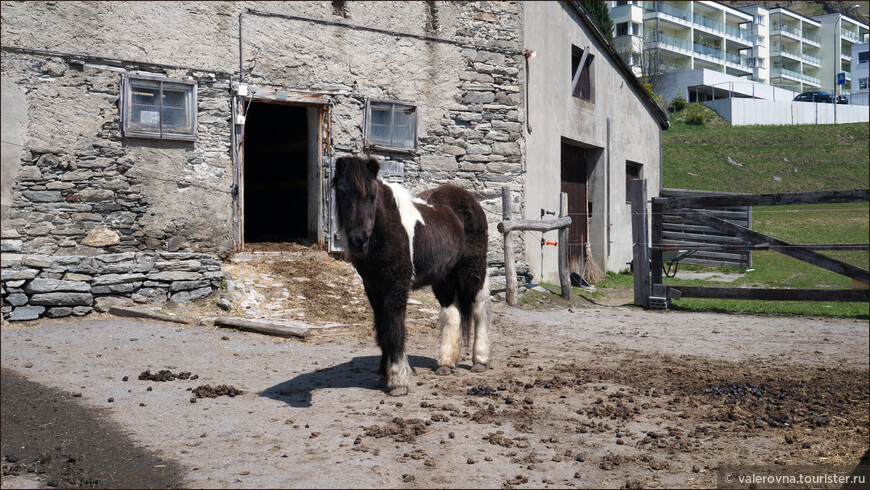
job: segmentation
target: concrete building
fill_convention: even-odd
[[[593,259],[610,270],[623,269],[631,253],[629,217],[624,208],[626,174],[647,178],[651,197],[660,187],[660,132],[668,120],[612,50],[577,3],[480,2],[245,2],[148,4],[135,2],[2,2],[3,175],[2,188],[3,313],[17,319],[87,313],[100,295],[125,295],[142,302],[187,301],[208,294],[220,283],[220,261],[254,241],[305,240],[340,250],[328,182],[336,156],[368,154],[382,160],[382,179],[401,182],[413,191],[451,182],[476,192],[490,220],[490,266],[495,274],[502,268],[502,237],[494,228],[501,219],[501,187],[513,189],[515,215],[538,219],[540,209],[557,211],[563,181],[590,189],[577,208],[577,227],[592,221],[584,239],[593,241]],[[517,240],[520,269],[552,281],[557,273],[549,248],[542,271],[540,243],[526,238]],[[576,98],[570,88],[581,52],[587,55]],[[553,33],[553,18],[565,29]],[[572,164],[555,163],[570,154]]]
[[[852,74],[851,45],[868,41],[868,26],[845,15],[834,14],[806,17],[782,7],[770,9],[758,5],[734,8],[723,3],[706,1],[662,2],[610,1],[611,14],[615,27],[613,44],[633,65],[636,75],[642,75],[644,62],[648,73],[676,73],[697,70],[721,73],[715,79],[718,84],[701,87],[669,89],[669,93],[681,92],[688,98],[698,94],[701,100],[709,100],[726,86],[744,88],[728,90],[733,96],[762,98],[778,93],[752,84],[770,85],[796,93],[811,90],[848,93],[852,90]],[[677,79],[672,77],[652,77],[658,91],[661,80],[672,86]],[[837,86],[836,75],[845,72],[845,84]]]
[[[853,81],[849,104],[870,106],[870,90],[868,90],[868,83],[870,83],[870,43],[852,44],[851,58],[854,68],[852,74]]]

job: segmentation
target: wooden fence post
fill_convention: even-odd
[[[651,208],[652,215],[651,218],[651,242],[656,247],[662,244],[663,230],[663,217],[664,207],[663,203],[667,199],[659,198],[653,198]],[[663,284],[663,271],[662,249],[656,248],[651,251],[650,263],[651,273],[651,284]]]
[[[568,265],[568,227],[561,227],[558,233],[558,266],[562,297],[568,301],[571,301],[571,288],[570,271]],[[568,194],[562,191],[561,196],[560,213],[559,218],[568,216]]]
[[[634,179],[631,183],[631,199],[633,258],[634,292],[634,303],[645,308],[649,308],[650,284],[650,269],[648,249],[646,199],[646,179]]]
[[[515,264],[513,245],[513,231],[507,231],[504,235],[504,262],[506,285],[506,303],[511,306],[516,306],[517,302],[517,278]],[[507,185],[502,187],[502,199],[503,221],[508,222],[511,218],[511,210],[510,189]]]

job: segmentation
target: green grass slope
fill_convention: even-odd
[[[673,188],[751,193],[804,192],[811,191],[868,188],[870,176],[870,147],[868,141],[870,130],[868,123],[833,125],[763,126],[732,127],[708,109],[698,104],[691,104],[684,110],[672,115],[672,129],[663,132],[663,186]],[[704,126],[691,125],[684,122],[693,111],[704,114],[706,122]]]

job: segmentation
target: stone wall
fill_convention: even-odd
[[[206,297],[219,287],[222,277],[221,262],[208,254],[179,252],[127,252],[89,256],[73,255],[46,255],[9,253],[10,240],[4,240],[4,252],[2,256],[2,314],[4,319],[13,321],[32,320],[44,316],[51,318],[85,315],[95,309],[105,311],[111,302],[118,299],[147,304],[159,304],[168,301],[183,303]]]
[[[477,192],[490,221],[490,264],[500,269],[502,240],[494,225],[501,219],[500,187],[509,184],[515,193],[514,212],[521,215],[524,206],[525,158],[523,95],[523,5],[519,2],[348,2],[340,13],[328,2],[232,2],[170,5],[156,10],[148,4],[120,2],[51,2],[31,4],[3,2],[3,47],[4,116],[14,114],[23,131],[13,150],[20,155],[8,180],[4,158],[4,210],[2,233],[4,251],[23,255],[96,257],[126,252],[144,256],[169,252],[207,253],[223,259],[232,252],[233,221],[231,141],[231,86],[243,76],[244,82],[264,87],[332,93],[329,150],[332,156],[367,154],[402,165],[404,185],[416,191],[449,182]],[[198,82],[197,139],[192,142],[126,138],[121,133],[119,99],[124,71],[138,70]],[[363,147],[363,119],[366,98],[382,98],[415,102],[419,107],[418,152],[411,154],[373,151]],[[248,8],[301,16],[297,19],[251,13]],[[239,73],[238,17],[242,17],[242,73]],[[101,270],[73,272],[97,277]],[[329,180],[329,167],[323,168],[323,185]],[[301,17],[331,22],[312,22]]]

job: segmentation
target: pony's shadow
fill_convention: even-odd
[[[318,389],[360,388],[386,392],[385,382],[379,378],[376,373],[380,360],[380,356],[360,356],[344,363],[310,372],[301,374],[293,378],[270,387],[262,391],[259,396],[284,402],[293,407],[303,408],[312,407],[312,393]],[[427,369],[433,369],[437,367],[434,359],[420,356],[408,356],[409,363],[412,368]]]

